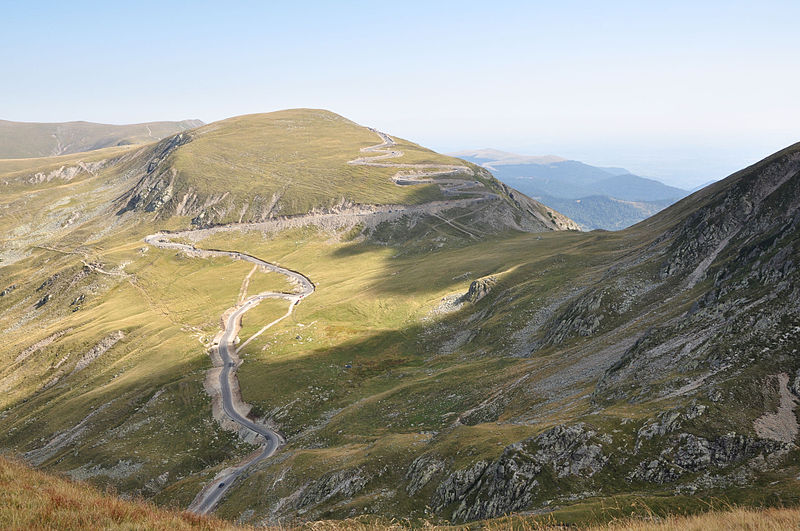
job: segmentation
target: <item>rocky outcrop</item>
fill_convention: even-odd
[[[34,449],[23,454],[25,459],[37,466],[43,463],[60,452],[65,448],[80,440],[83,435],[88,431],[91,422],[93,418],[101,414],[104,410],[108,408],[113,401],[101,405],[90,412],[78,423],[72,427],[56,434],[43,446]]]
[[[593,335],[600,327],[605,315],[602,307],[604,295],[603,291],[593,291],[567,303],[563,309],[559,310],[553,318],[545,325],[543,337],[534,342],[533,351],[548,346],[561,344],[568,339],[576,336],[585,337]]]
[[[48,172],[38,172],[26,180],[30,184],[38,184],[46,182],[50,182],[56,179],[65,181],[69,181],[82,174],[94,175],[107,164],[108,160],[102,160],[90,162],[79,162],[73,166],[61,166]]]
[[[406,490],[409,495],[413,496],[428,484],[432,480],[434,476],[444,471],[446,464],[443,460],[435,456],[423,454],[413,461],[406,474],[405,479],[409,481]]]
[[[798,423],[795,410],[799,401],[789,388],[789,375],[785,373],[779,373],[774,379],[777,386],[779,401],[777,411],[766,413],[754,421],[754,430],[760,437],[789,444],[794,442],[798,434]]]
[[[0,292],[0,297],[4,297],[10,294],[18,287],[17,284],[12,284],[7,287],[1,291]]]
[[[453,505],[452,519],[460,521],[489,518],[528,508],[538,496],[541,479],[546,477],[548,482],[568,477],[589,478],[604,468],[607,461],[602,445],[611,441],[599,438],[596,431],[583,424],[569,426],[556,426],[537,436],[507,447],[495,462],[479,461],[470,467],[452,472],[439,485],[429,504],[436,511],[441,512]],[[409,485],[419,483],[428,469],[416,462],[409,471],[410,481]]]
[[[463,301],[468,302],[475,303],[484,298],[492,289],[497,283],[496,277],[489,277],[472,281],[467,292],[463,297]]]
[[[70,375],[74,374],[82,370],[113,347],[119,341],[124,338],[124,333],[121,331],[117,331],[106,337],[89,350],[80,358],[71,372]]]
[[[34,308],[38,309],[42,307],[49,302],[51,298],[51,294],[47,293],[35,303]]]
[[[539,448],[536,454],[536,460],[550,465],[555,472],[557,477],[562,478],[570,475],[575,476],[590,477],[602,469],[608,459],[603,454],[602,447],[595,431],[587,428],[582,423],[570,426],[557,426],[545,432],[536,438]],[[610,443],[610,439],[606,439],[602,442]]]
[[[712,439],[702,437],[687,433],[681,433],[675,440],[673,445],[664,449],[658,457],[643,460],[629,476],[630,480],[659,484],[674,482],[686,474],[705,470],[711,468],[720,468],[762,455],[777,452],[786,448],[782,443],[748,437],[741,434],[731,433]]]
[[[487,461],[482,460],[475,463],[470,467],[453,472],[443,481],[438,486],[431,500],[431,505],[436,511],[440,511],[452,503],[463,500],[470,490],[476,486],[489,465]]]
[[[708,198],[708,202],[702,207],[688,215],[684,221],[663,236],[664,240],[669,240],[673,242],[660,269],[661,278],[665,278],[684,272],[690,272],[690,284],[704,278],[710,266],[729,244],[734,237],[760,233],[780,219],[775,217],[776,212],[781,217],[794,214],[795,210],[781,208],[776,211],[770,201],[770,197],[800,172],[800,153],[795,152],[779,153],[727,179],[728,186],[722,186],[725,181],[709,187],[700,193]],[[785,197],[796,199],[796,195],[792,194]]]
[[[68,333],[72,331],[72,328],[68,328],[57,332],[31,345],[22,351],[15,359],[15,363],[19,363],[25,360],[33,354],[43,349],[54,342],[58,340]]]
[[[168,158],[176,149],[192,140],[191,135],[183,132],[163,140],[157,144],[149,151],[148,155],[142,163],[142,175],[136,184],[117,201],[122,205],[117,214],[121,214],[131,211],[156,212],[161,210],[165,205],[174,199],[174,188],[176,173],[167,163]]]
[[[342,470],[329,473],[314,481],[303,488],[297,499],[295,507],[302,510],[312,506],[317,505],[335,496],[347,497],[351,497],[363,489],[370,479],[359,467],[354,469]]]

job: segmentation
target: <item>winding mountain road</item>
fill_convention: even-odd
[[[260,461],[273,455],[285,441],[281,435],[269,427],[254,422],[237,410],[234,395],[234,387],[238,389],[236,378],[237,360],[234,342],[241,327],[241,318],[244,313],[258,305],[263,299],[274,298],[285,299],[290,303],[286,314],[265,326],[245,342],[242,346],[274,325],[291,315],[296,305],[315,290],[314,284],[302,273],[284,268],[248,254],[234,251],[197,248],[193,245],[175,242],[171,239],[195,236],[209,236],[209,229],[197,229],[171,233],[161,232],[146,237],[144,242],[157,248],[176,250],[198,258],[225,257],[247,261],[263,268],[283,275],[298,287],[299,291],[293,293],[275,292],[265,292],[245,298],[223,314],[229,314],[223,325],[223,330],[215,347],[222,365],[219,376],[219,385],[222,410],[227,417],[240,427],[240,431],[251,432],[264,441],[262,448],[237,465],[223,470],[201,490],[188,508],[191,513],[206,514],[212,512],[223,497],[243,472]],[[376,130],[369,129],[380,137],[381,143],[360,149],[364,153],[382,153],[372,157],[362,157],[349,161],[348,164],[378,167],[393,167],[405,169],[392,176],[393,182],[399,186],[437,183],[445,195],[473,195],[479,198],[435,202],[437,208],[447,206],[465,206],[470,203],[499,197],[488,191],[479,180],[460,178],[432,178],[434,177],[459,174],[472,174],[472,170],[466,166],[437,164],[414,164],[379,162],[388,159],[401,157],[403,152],[393,148],[397,143],[386,134]],[[213,231],[252,227],[257,228],[258,222],[214,227]],[[435,211],[427,212],[474,238],[474,234],[439,215]],[[406,207],[411,211],[421,206]],[[398,206],[390,206],[389,213]]]
[[[199,514],[207,514],[215,508],[219,501],[244,471],[258,462],[271,456],[284,442],[283,437],[271,428],[252,421],[235,409],[234,394],[231,383],[234,379],[237,366],[233,359],[234,341],[241,327],[241,318],[244,313],[258,305],[263,299],[274,298],[289,300],[289,309],[283,317],[272,322],[271,326],[290,316],[297,304],[305,297],[314,292],[314,285],[307,277],[298,272],[287,269],[247,254],[233,251],[199,249],[191,245],[170,241],[170,237],[177,237],[192,231],[186,231],[174,234],[160,233],[146,237],[145,242],[157,248],[179,250],[193,256],[204,258],[223,256],[250,262],[263,268],[283,275],[300,288],[296,293],[266,292],[248,297],[240,304],[236,305],[224,323],[224,330],[216,347],[222,365],[219,377],[221,403],[222,409],[226,416],[241,427],[251,431],[264,440],[262,449],[234,467],[228,468],[219,473],[195,498],[187,510]]]
[[[410,171],[398,171],[392,178],[393,182],[400,186],[404,186],[433,183],[439,185],[445,195],[477,195],[489,197],[499,197],[485,188],[482,182],[473,179],[457,178],[432,178],[450,175],[463,174],[472,176],[473,172],[469,167],[462,165],[380,162],[389,159],[402,157],[404,153],[398,149],[393,149],[397,144],[389,135],[369,127],[369,130],[378,135],[382,142],[365,148],[361,148],[361,153],[380,153],[382,154],[369,157],[361,157],[351,160],[348,164],[374,167],[406,169]]]

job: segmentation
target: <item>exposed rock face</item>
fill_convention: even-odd
[[[314,481],[304,488],[300,494],[295,505],[298,509],[302,509],[319,504],[337,495],[345,497],[350,497],[362,490],[369,480],[359,468],[350,470],[342,470],[327,474],[321,478]]]
[[[84,173],[94,175],[105,166],[108,161],[102,160],[87,163],[79,162],[74,166],[62,166],[57,169],[52,170],[46,173],[42,172],[38,172],[26,180],[30,184],[39,184],[45,182],[50,182],[56,179],[70,181],[76,177]]]
[[[544,473],[549,478],[563,478],[570,477],[589,478],[602,469],[608,460],[603,452],[602,441],[597,438],[597,433],[583,424],[568,426],[557,426],[535,437],[507,447],[495,462],[478,461],[471,467],[453,472],[439,485],[429,505],[437,511],[442,511],[449,506],[456,504],[451,517],[459,521],[488,518],[523,509],[531,505],[539,492],[540,479]],[[413,465],[409,473],[411,484],[419,483],[425,475],[427,468]]]
[[[535,438],[540,447],[536,454],[536,459],[540,462],[549,464],[555,470],[557,477],[563,478],[569,475],[576,476],[591,477],[603,467],[607,460],[602,451],[602,447],[598,442],[592,442],[598,434],[594,430],[588,430],[582,423],[571,426],[557,426]]]
[[[788,213],[789,218],[796,213],[796,209],[776,209],[768,198],[800,172],[800,153],[792,152],[776,159],[762,162],[750,169],[742,171],[750,173],[731,186],[724,187],[719,183],[703,191],[712,198],[707,205],[688,216],[685,221],[663,236],[674,241],[661,268],[661,277],[665,278],[681,272],[691,271],[690,281],[696,282],[704,277],[713,260],[723,251],[733,238],[741,233],[757,234],[779,221],[772,216],[776,214],[785,219]],[[796,203],[797,196],[785,198]]]
[[[785,449],[783,444],[771,441],[750,438],[740,434],[730,433],[712,440],[682,432],[677,438],[674,445],[663,450],[658,458],[642,460],[629,479],[659,484],[674,482],[684,475],[714,467],[722,467],[764,454],[772,453]]]
[[[798,423],[795,411],[798,402],[797,398],[791,391],[789,387],[789,375],[785,373],[779,373],[774,379],[778,389],[779,402],[777,411],[766,413],[754,421],[754,429],[759,437],[789,444],[794,442],[798,434]]]
[[[505,183],[499,183],[503,192],[516,207],[518,209],[529,214],[533,218],[538,220],[546,225],[554,225],[557,230],[563,230],[580,231],[579,225],[571,219],[548,207],[545,207],[545,215],[539,212],[541,205],[524,195],[511,189]],[[523,219],[522,230],[537,230],[536,227],[531,225],[529,220]]]
[[[15,359],[15,363],[20,363],[32,355],[56,341],[73,330],[69,328],[55,333],[37,342],[23,350]]]
[[[109,350],[119,341],[124,338],[124,334],[122,331],[118,331],[106,337],[84,354],[78,361],[70,374],[75,374],[88,366],[89,364]]]
[[[791,149],[774,156],[691,197],[702,205],[658,238],[649,248],[652,263],[659,263],[660,289],[665,300],[679,300],[680,295],[701,285],[704,289],[685,314],[656,322],[616,363],[609,367],[597,386],[594,397],[598,404],[613,400],[643,401],[657,393],[663,396],[680,396],[705,387],[720,378],[730,378],[743,369],[768,358],[794,372],[796,367],[791,354],[800,336],[800,288],[797,269],[798,239],[800,232],[800,151]],[[664,380],[665,370],[686,376]],[[643,297],[632,302],[632,307],[643,304]],[[768,354],[763,348],[771,344]]]
[[[4,297],[8,295],[12,292],[17,288],[17,284],[13,284],[0,291],[0,297]]]
[[[123,205],[118,214],[130,211],[156,212],[173,199],[174,195],[174,184],[176,173],[166,163],[169,157],[177,148],[191,141],[192,137],[186,133],[181,133],[160,141],[153,149],[144,163],[143,174],[135,186],[124,196],[120,200]]]
[[[579,336],[587,337],[592,335],[600,328],[604,315],[601,308],[604,293],[600,292],[591,292],[580,297],[566,306],[552,321],[546,328],[546,332],[544,337],[537,347],[560,344],[570,337]]]
[[[101,405],[87,414],[85,418],[72,427],[56,434],[45,445],[25,453],[24,457],[36,466],[40,465],[63,449],[79,440],[87,432],[89,425],[93,418],[102,413],[112,402]]]
[[[446,463],[435,456],[424,454],[414,460],[408,470],[405,479],[409,480],[406,490],[409,495],[413,496],[429,483],[434,476],[445,469]]]
[[[497,283],[497,279],[494,277],[486,277],[488,278],[479,279],[472,282],[469,287],[468,292],[464,295],[463,300],[468,302],[475,303],[485,297]]]
[[[36,302],[35,307],[36,309],[40,308],[49,302],[51,298],[51,294],[47,293],[49,294],[46,294]]]
[[[451,474],[438,486],[434,495],[431,501],[431,505],[435,510],[440,511],[454,502],[462,500],[473,487],[477,484],[479,479],[489,466],[488,462],[481,460],[468,468],[456,471]]]

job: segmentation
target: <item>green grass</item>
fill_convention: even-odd
[[[365,511],[427,519],[426,507],[445,471],[415,496],[407,495],[405,473],[413,459],[425,453],[446,461],[447,473],[496,459],[508,446],[534,436],[555,425],[581,421],[614,438],[605,449],[615,464],[591,479],[556,480],[550,471],[543,472],[535,504],[557,504],[561,522],[592,522],[600,510],[609,520],[624,515],[633,494],[654,498],[660,515],[684,507],[666,486],[631,485],[619,480],[660,449],[644,444],[640,455],[629,459],[638,429],[661,410],[687,407],[691,398],[651,398],[676,378],[697,375],[701,370],[659,373],[634,400],[592,393],[610,360],[588,368],[580,364],[626,339],[683,314],[712,284],[711,278],[687,291],[677,291],[679,279],[663,283],[625,308],[626,290],[656,283],[661,261],[649,258],[633,264],[621,278],[614,267],[651,250],[653,237],[676,222],[671,211],[624,232],[524,234],[509,231],[475,242],[436,218],[380,226],[366,238],[352,231],[337,235],[310,227],[268,235],[257,232],[220,232],[197,245],[245,252],[306,274],[317,287],[290,316],[244,347],[239,375],[244,399],[260,414],[269,414],[289,442],[277,456],[255,467],[220,507],[220,515],[233,519],[252,508],[255,522],[283,499],[293,499],[311,481],[338,473],[362,474],[370,483],[353,497],[336,496],[303,514],[303,518],[342,518]],[[42,466],[169,504],[186,506],[207,480],[254,449],[214,423],[203,385],[210,363],[207,350],[220,328],[220,314],[237,303],[252,264],[219,258],[201,259],[147,246],[141,238],[155,231],[186,228],[191,216],[160,218],[154,213],[117,215],[116,200],[134,183],[136,174],[121,178],[119,168],[133,168],[147,156],[147,147],[116,167],[66,182],[31,185],[22,177],[40,165],[51,167],[60,161],[8,162],[8,193],[0,196],[0,228],[5,262],[0,270],[0,288],[19,286],[0,300],[0,445],[21,453],[45,446],[58,433],[76,436],[42,461]],[[376,135],[329,112],[298,110],[232,119],[198,130],[196,139],[175,151],[167,169],[177,168],[181,186],[210,195],[232,192],[238,199],[283,192],[283,214],[340,201],[413,202],[436,198],[435,187],[395,187],[389,179],[394,170],[347,166],[360,147],[377,143]],[[768,389],[759,395],[764,376],[790,366],[775,361],[741,373],[741,378],[718,386],[737,411],[724,419],[686,423],[683,429],[701,436],[709,429],[747,432],[755,416],[775,402]],[[584,287],[586,296],[603,293],[602,322],[591,338],[570,330],[556,346],[544,343]],[[732,488],[725,492],[733,502],[758,505],[775,493],[795,503],[791,480],[799,471],[792,467],[762,480],[758,497]],[[487,297],[448,315],[433,313],[444,297],[465,293],[473,279],[495,276],[498,282]],[[287,311],[287,301],[267,299],[244,315],[239,344]],[[125,338],[79,373],[70,374],[78,360],[102,339],[123,330]],[[292,289],[280,274],[254,272],[246,293]],[[401,141],[408,161],[446,163],[450,160]],[[18,353],[55,333],[62,337],[16,363]],[[596,492],[582,500],[564,498],[569,492]],[[65,222],[79,209],[87,214],[72,223]],[[660,341],[676,331],[651,331]],[[94,262],[110,275],[83,266]],[[237,219],[241,209],[220,214]],[[604,509],[619,501],[620,512]],[[705,499],[720,492],[700,492]]]
[[[453,467],[468,466],[480,459],[494,459],[507,444],[536,434],[545,427],[499,426],[492,423],[450,429],[456,415],[545,361],[487,358],[464,361],[463,354],[497,347],[511,314],[486,315],[486,325],[471,344],[454,354],[438,354],[436,343],[422,340],[427,330],[456,324],[463,314],[442,317],[429,314],[445,295],[465,292],[471,280],[495,274],[499,280],[495,293],[507,292],[536,301],[554,291],[593,261],[602,263],[613,235],[559,234],[531,235],[510,233],[492,242],[448,244],[420,259],[419,240],[388,246],[359,242],[333,242],[326,233],[307,227],[266,239],[259,233],[222,232],[197,244],[211,248],[238,249],[305,273],[318,288],[296,308],[295,314],[246,346],[239,375],[244,397],[259,412],[279,411],[275,418],[291,442],[286,454],[296,456],[265,475],[261,471],[235,489],[241,495],[222,506],[221,514],[233,516],[256,501],[254,487],[291,464],[292,478],[343,468],[362,467],[376,475],[387,463],[400,472],[414,459],[413,445],[430,438],[426,432],[442,432],[428,444],[431,451],[454,456]],[[96,245],[94,253],[108,268],[124,262],[135,283],[123,281],[90,307],[58,320],[59,327],[70,326],[87,334],[85,350],[101,330],[126,329],[126,342],[86,371],[86,386],[67,392],[52,421],[33,432],[19,429],[35,415],[51,415],[43,407],[65,389],[56,387],[18,407],[30,412],[9,424],[14,433],[8,442],[21,448],[37,446],[36,437],[76,425],[90,409],[119,396],[97,419],[97,426],[124,430],[153,417],[122,440],[98,445],[100,433],[81,443],[78,453],[62,453],[56,469],[71,470],[90,460],[110,469],[119,457],[147,464],[132,477],[117,480],[97,475],[93,481],[129,489],[166,470],[176,479],[156,500],[188,503],[209,474],[248,450],[214,427],[200,386],[208,363],[203,345],[218,331],[220,314],[237,300],[242,282],[253,266],[225,259],[202,260],[151,248],[144,252],[137,236],[148,229],[144,226],[129,234],[125,245]],[[265,301],[243,316],[242,341],[286,311],[284,301]],[[271,274],[254,273],[247,293],[285,288],[285,283]],[[387,511],[402,514],[413,511],[417,502],[401,495]],[[131,412],[161,389],[166,391],[149,411]],[[523,411],[537,398],[521,395],[508,406]],[[281,489],[262,495],[272,500],[290,493],[294,479]],[[23,381],[9,396],[31,396]],[[378,448],[380,454],[381,460],[366,459],[365,448]],[[403,479],[394,472],[378,483],[388,485]],[[47,254],[66,263],[76,260],[72,255]],[[36,262],[33,258],[18,265],[21,274]],[[311,452],[301,448],[308,445],[323,447]],[[181,448],[181,453],[167,452],[166,447]],[[588,259],[587,245],[597,256]],[[556,413],[547,423],[559,421]]]
[[[203,195],[229,193],[235,197],[258,197],[260,202],[268,202],[275,195],[280,198],[280,214],[304,213],[316,207],[330,207],[343,200],[368,204],[416,204],[440,198],[440,193],[435,185],[397,187],[389,178],[398,170],[391,168],[376,168],[348,165],[348,161],[361,156],[360,148],[380,143],[378,136],[363,127],[326,110],[297,109],[264,114],[243,116],[221,121],[199,129],[194,134],[194,140],[175,151],[173,164],[182,182],[178,187],[184,189],[190,188]],[[406,141],[398,141],[404,156],[388,162],[456,164],[461,162],[436,153]]]

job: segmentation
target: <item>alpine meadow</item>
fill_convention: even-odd
[[[522,529],[796,529],[800,522],[800,144],[774,144],[769,155],[731,157],[742,168],[724,178],[697,170],[696,181],[712,182],[689,193],[693,181],[661,177],[677,168],[630,155],[636,146],[677,127],[666,109],[680,98],[706,97],[665,88],[652,97],[665,107],[606,91],[604,83],[651,85],[635,49],[612,46],[601,28],[585,27],[588,6],[463,5],[410,6],[392,22],[384,8],[376,8],[377,26],[354,32],[366,14],[346,3],[339,14],[329,7],[203,6],[164,7],[178,32],[153,21],[151,41],[127,42],[132,23],[144,21],[145,7],[68,8],[45,2],[35,16],[20,5],[8,9],[24,29],[37,20],[66,23],[80,16],[107,24],[64,44],[63,64],[45,62],[74,86],[56,103],[9,85],[0,134],[0,525],[9,529]],[[553,21],[545,36],[562,27],[585,45],[594,35],[614,72],[640,68],[632,78],[598,77],[580,136],[572,111],[585,108],[562,69],[522,72],[507,69],[517,50],[486,63],[482,45],[498,53],[503,42],[542,43],[529,25],[540,15]],[[631,32],[663,55],[658,15],[693,28],[684,15],[706,7],[636,8],[629,12],[612,2],[597,21],[625,15],[651,29]],[[793,106],[763,122],[743,82],[714,104],[753,131],[792,119]],[[157,45],[172,51],[155,59],[148,80],[135,93],[121,89],[125,73]],[[83,64],[119,58],[92,90],[63,69]],[[223,112],[252,105],[248,90],[259,91],[263,109],[304,98],[332,109],[298,107],[251,114]],[[42,34],[43,43],[14,45],[24,56],[9,63],[11,71],[39,75],[22,59],[42,57],[40,47],[56,37]],[[770,47],[785,33],[780,20],[752,19]],[[399,19],[421,31],[407,49],[392,46]],[[743,7],[716,4],[726,29],[743,24]],[[493,149],[455,149],[456,145],[505,142],[509,151],[543,153],[531,157]],[[698,125],[683,141],[699,144],[712,114],[692,114]],[[127,126],[72,119],[139,116],[140,109],[151,109]],[[658,81],[700,74],[685,65],[660,71]],[[565,42],[547,47],[561,59],[585,57]],[[728,58],[736,53],[701,40],[698,53]],[[108,37],[119,49],[96,48],[97,58],[78,54]],[[179,114],[192,106],[203,119],[145,120]],[[531,88],[531,98],[516,99],[509,78]],[[444,22],[450,15],[477,39],[475,43]],[[562,98],[533,78],[568,86]],[[176,111],[161,112],[155,91],[161,91]],[[307,24],[309,43],[286,33]],[[190,94],[168,86],[191,81],[199,88]],[[790,73],[777,69],[775,82],[791,87]],[[225,106],[214,102],[218,90],[233,91]],[[70,118],[27,122],[22,114]],[[422,46],[445,55],[412,57]],[[276,18],[259,30],[256,13]]]

